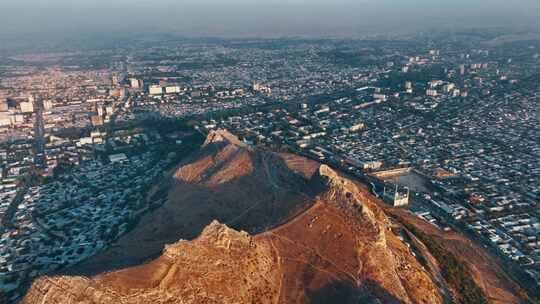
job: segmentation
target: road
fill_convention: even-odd
[[[34,98],[34,109],[35,113],[34,130],[34,152],[35,154],[34,159],[34,163],[37,168],[44,168],[46,163],[45,160],[44,150],[45,144],[45,135],[43,113],[44,109],[44,105],[43,101],[41,97]]]

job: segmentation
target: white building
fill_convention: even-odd
[[[2,98],[0,98],[0,112],[7,112],[8,110],[8,103],[6,99]]]
[[[432,89],[428,89],[427,91],[426,89],[426,95],[429,96],[435,97],[439,95],[438,94],[437,90]]]
[[[11,125],[12,121],[12,118],[9,112],[0,112],[0,127],[3,126],[7,126]]]
[[[410,188],[405,187],[405,192],[400,191],[399,187],[400,186],[396,185],[395,190],[392,196],[390,192],[385,187],[383,196],[386,197],[391,200],[392,203],[394,207],[400,207],[407,206],[409,203]]]
[[[26,102],[21,102],[20,104],[21,112],[24,113],[33,113],[34,111],[33,103],[30,101]]]
[[[181,90],[179,86],[169,86],[165,87],[165,93],[168,94],[176,94],[181,92]]]
[[[376,92],[373,96],[374,99],[382,101],[386,101],[387,99],[387,95],[385,94],[377,93]]]
[[[128,160],[127,156],[123,153],[119,153],[121,154],[114,154],[109,156],[109,159],[111,163],[115,163],[127,161]]]
[[[163,88],[161,86],[157,85],[153,85],[149,87],[149,94],[152,95],[161,95],[163,92]]]
[[[141,83],[138,79],[134,78],[131,78],[130,80],[130,84],[132,88],[137,89],[141,88],[142,87]]]

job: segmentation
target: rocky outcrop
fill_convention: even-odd
[[[137,267],[97,276],[91,279],[80,277],[71,277],[41,278],[35,282],[22,303],[86,303],[90,304],[129,303],[275,303],[278,274],[275,268],[272,249],[266,243],[256,244],[247,233],[233,230],[217,222],[213,222],[207,227],[199,238],[193,241],[180,241],[165,248],[163,256],[153,262]]]
[[[208,135],[204,143],[203,142],[203,147],[207,146],[211,144],[220,143],[232,144],[243,148],[249,148],[249,146],[241,141],[235,136],[228,131],[223,129],[218,129],[220,130],[212,130]]]
[[[237,251],[241,252],[249,249],[254,246],[252,238],[248,233],[243,231],[239,232],[224,225],[215,220],[211,224],[204,229],[199,239],[200,242],[206,243],[206,245],[218,248],[223,248],[229,250]],[[182,240],[177,243],[170,245],[166,245],[164,251],[164,255],[170,258],[175,258],[180,257],[186,252],[182,250],[183,244],[189,243],[189,241]]]

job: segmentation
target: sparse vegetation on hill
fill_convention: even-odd
[[[466,263],[461,261],[430,236],[415,228],[414,226],[404,223],[407,229],[419,238],[424,243],[431,253],[437,260],[442,270],[442,274],[447,283],[460,295],[459,303],[464,304],[481,304],[488,303],[485,293],[482,290],[473,280],[471,271]]]

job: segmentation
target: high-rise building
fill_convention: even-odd
[[[426,89],[426,94],[427,96],[431,96],[434,97],[438,95],[438,94],[437,90],[432,89],[428,89],[427,91]]]
[[[12,116],[7,112],[0,112],[0,127],[8,126],[11,125],[12,121]]]
[[[96,115],[91,117],[91,122],[93,126],[99,126],[103,125],[103,118],[100,116]]]
[[[142,86],[142,81],[139,80],[135,78],[131,78],[130,80],[130,84],[132,88],[137,89],[141,88],[143,85]]]
[[[111,97],[114,97],[121,100],[125,98],[126,94],[126,89],[124,88],[117,88],[110,90],[110,92],[109,93]]]
[[[46,100],[43,102],[44,108],[44,110],[51,110],[54,106],[53,102],[50,100]]]
[[[28,101],[24,102],[21,102],[20,104],[20,108],[22,113],[32,113],[34,112],[34,108],[33,103],[32,101]]]
[[[113,75],[111,79],[111,83],[113,87],[118,86],[119,82],[119,77],[117,75]]]
[[[465,75],[465,65],[463,64],[462,63],[459,67],[460,71],[460,75],[463,75],[461,76]]]
[[[0,112],[7,112],[9,107],[8,108],[8,103],[6,99],[2,98],[0,98]]]
[[[406,81],[404,86],[405,88],[405,92],[409,94],[412,94],[413,92],[413,85],[411,81]]]

